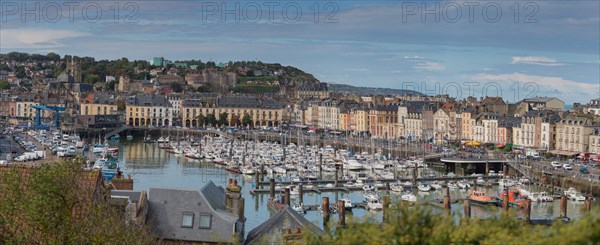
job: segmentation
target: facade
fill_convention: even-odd
[[[353,125],[350,125],[353,127],[354,133],[362,133],[367,132],[370,130],[369,121],[369,109],[363,108],[352,109],[352,117]]]
[[[450,111],[447,109],[443,108],[436,111],[433,116],[434,139],[434,143],[440,144],[449,139],[453,137],[452,127],[451,123],[455,121],[451,118]]]
[[[156,127],[172,126],[173,119],[172,106],[164,96],[138,94],[133,96],[127,97],[126,104],[126,126],[145,127],[147,126]]]
[[[594,127],[592,127],[592,123],[590,119],[579,117],[573,118],[566,118],[559,121],[556,125],[556,145],[555,149],[559,151],[575,153],[581,153],[588,152],[588,148],[589,144],[590,136],[594,131]]]
[[[464,140],[472,140],[473,138],[473,126],[472,113],[469,111],[462,111],[461,113],[460,111],[461,125],[461,129],[462,127],[461,134],[461,139]]]
[[[551,150],[551,147],[555,145],[556,138],[556,134],[555,130],[556,124],[554,123],[546,122],[542,122],[541,125],[541,148],[547,151]]]
[[[182,94],[172,93],[166,95],[167,100],[171,103],[172,107],[171,108],[173,115],[173,117],[180,118],[180,112],[182,100]]]
[[[593,133],[589,136],[589,142],[590,144],[589,149],[589,153],[596,154],[600,154],[600,130],[596,130],[596,128]]]
[[[565,106],[565,103],[561,100],[557,98],[553,97],[535,97],[531,98],[525,99],[521,101],[521,104],[525,104],[528,106],[528,110],[542,110],[544,109],[558,111],[564,110]]]
[[[370,109],[369,114],[369,124],[370,128],[369,132],[373,138],[385,139],[389,139],[398,137],[396,130],[396,126],[398,118],[398,105],[388,105],[386,106],[377,106]]]
[[[483,142],[490,143],[497,143],[498,139],[498,122],[500,118],[500,115],[495,113],[488,113],[484,114],[482,119],[483,131]]]
[[[116,115],[118,110],[116,100],[113,95],[98,93],[95,94],[91,93],[84,98],[82,100],[79,111],[80,111],[80,115],[88,116],[103,115]]]
[[[334,129],[338,129],[339,121],[339,117],[340,110],[339,105],[341,104],[340,101],[333,99],[326,99],[321,102],[318,108],[319,120],[317,125],[319,128],[330,129],[330,130]]]

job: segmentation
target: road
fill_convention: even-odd
[[[566,170],[562,168],[555,168],[551,166],[551,161],[540,161],[519,159],[517,162],[518,165],[527,168],[532,168],[538,170],[542,170],[546,173],[550,173],[556,175],[561,175],[568,176],[583,180],[591,180],[595,182],[600,182],[600,169],[588,166],[587,165],[587,169],[591,174],[584,174],[580,173],[580,169],[585,166],[582,164],[578,164],[570,163],[573,168],[572,170]],[[562,164],[566,163],[566,161],[558,161]]]
[[[11,135],[0,135],[0,159],[4,160],[8,160],[8,154],[7,156],[8,153],[11,159],[18,155],[22,154],[23,150],[18,143],[17,143],[13,140]],[[13,155],[12,153],[12,149],[16,149],[17,153]]]

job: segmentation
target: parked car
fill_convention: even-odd
[[[567,163],[562,165],[563,169],[568,170],[572,170],[573,169],[571,165]]]
[[[551,164],[552,167],[556,168],[560,168],[562,166],[559,162],[555,161],[552,161]]]

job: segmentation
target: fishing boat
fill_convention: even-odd
[[[362,187],[363,191],[367,192],[372,191],[376,190],[374,189],[376,188],[372,185],[369,184],[365,185]]]
[[[503,204],[504,199],[508,197],[509,205],[509,206],[513,207],[517,207],[519,208],[523,207],[524,203],[524,199],[522,199],[518,190],[517,189],[513,189],[509,191],[508,190],[504,190],[496,197],[499,202]]]
[[[498,200],[496,200],[485,193],[485,192],[477,190],[475,190],[471,192],[471,193],[467,198],[472,201],[477,203],[484,204],[497,204]]]
[[[574,188],[572,187],[571,186],[568,190],[564,191],[564,194],[570,199],[576,201],[585,201],[585,197],[579,192]]]
[[[461,180],[463,181],[458,181],[457,184],[460,189],[466,189],[470,188],[470,184],[465,180]]]
[[[251,166],[250,165],[246,165],[241,168],[242,175],[243,174],[248,175],[252,175],[256,174],[256,173],[255,169]]]
[[[119,171],[120,169],[119,164],[115,157],[111,157],[106,155],[96,160],[93,168],[101,170],[103,179],[108,181],[112,180]]]
[[[400,193],[404,191],[404,187],[401,184],[395,183],[391,184],[390,183],[390,188],[392,192],[395,192]]]
[[[343,201],[345,210],[351,210],[353,207],[353,205],[350,199],[348,198],[341,198],[343,199],[339,199]]]
[[[295,211],[299,213],[303,213],[302,214],[306,213],[306,211],[302,204],[293,204],[291,208]]]
[[[406,193],[401,196],[401,200],[409,202],[417,202],[417,198],[414,194],[410,193]]]
[[[427,192],[431,190],[431,186],[429,184],[423,183],[417,186],[418,190],[423,192]]]
[[[367,207],[368,209],[373,211],[376,210],[381,210],[383,209],[383,205],[382,204],[378,199],[374,200],[371,200],[367,202]]]
[[[338,212],[337,207],[333,206],[329,206],[329,212],[330,214],[334,214]],[[321,206],[319,204],[318,210],[322,215],[323,213],[323,211]]]
[[[143,143],[150,144],[157,143],[157,141],[152,139],[151,136],[148,136],[144,137]]]
[[[478,177],[476,181],[477,186],[478,185],[482,185],[481,186],[485,185],[485,179],[484,181],[483,177]]]
[[[456,182],[450,181],[449,183],[448,181],[447,187],[452,190],[456,190],[460,188],[459,187]]]
[[[433,182],[430,186],[432,186],[430,187],[436,190],[440,190],[442,189],[442,185],[441,183],[436,181],[437,182]]]
[[[553,198],[546,192],[532,192],[529,198],[534,202],[553,202]]]
[[[515,182],[509,179],[500,179],[498,182],[500,188],[502,188],[509,187],[509,188],[514,186],[515,184]]]

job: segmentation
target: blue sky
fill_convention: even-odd
[[[258,60],[295,66],[315,75],[320,81],[364,86],[414,89],[428,94],[447,93],[455,97],[499,95],[512,102],[531,96],[556,96],[568,103],[585,102],[600,96],[600,1],[330,1],[246,1],[230,2],[214,1],[119,1],[117,14],[114,1],[73,1],[72,9],[61,1],[2,1],[0,5],[0,53],[15,51],[41,53],[54,52],[107,59],[122,58],[151,60],[153,56],[162,56],[170,60],[197,59],[224,62],[231,60]]]

